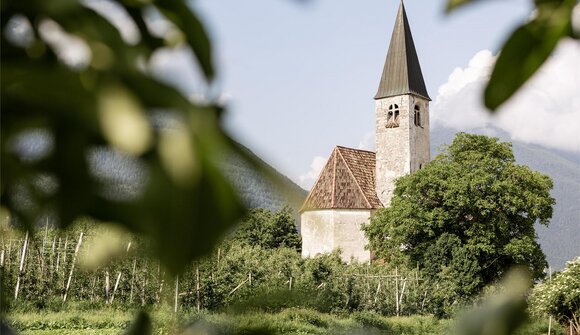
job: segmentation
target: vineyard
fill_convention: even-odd
[[[406,270],[379,265],[343,264],[337,254],[304,260],[295,249],[283,248],[269,250],[236,242],[224,243],[209,256],[196,262],[181,275],[170,278],[157,262],[146,256],[148,247],[134,237],[116,241],[106,248],[121,250],[116,260],[100,266],[91,265],[92,254],[104,252],[94,245],[109,236],[86,225],[65,232],[47,228],[39,229],[34,237],[12,230],[0,240],[0,265],[3,269],[5,286],[11,294],[11,304],[40,308],[60,308],[72,302],[81,302],[97,306],[119,305],[136,307],[169,304],[176,310],[214,311],[241,305],[274,311],[289,307],[307,307],[323,312],[358,311],[372,311],[387,315],[405,315],[429,313],[430,294],[417,270]]]
[[[11,228],[4,228],[0,242],[0,266],[3,286],[8,295],[8,323],[16,330],[24,334],[116,334],[128,328],[136,311],[145,310],[155,316],[154,334],[176,333],[192,323],[201,322],[218,333],[231,334],[250,333],[261,327],[271,334],[306,333],[319,334],[349,333],[357,329],[372,328],[384,334],[447,334],[455,317],[468,306],[460,301],[442,306],[441,301],[449,295],[444,285],[424,276],[419,268],[412,269],[376,262],[369,264],[343,263],[337,253],[306,259],[301,258],[295,231],[279,228],[294,225],[287,212],[254,211],[239,229],[219,244],[212,253],[196,261],[178,276],[170,276],[150,254],[151,246],[141,239],[109,226],[104,230],[86,221],[64,231],[42,226],[33,235]],[[564,328],[542,316],[529,322],[517,334],[563,333]],[[436,317],[442,307],[449,317]],[[536,309],[542,306],[535,301],[531,301]]]

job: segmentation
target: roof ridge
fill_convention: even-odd
[[[376,154],[376,152],[374,151],[363,149],[354,148],[343,146],[337,145],[336,148],[341,148],[357,151],[370,152],[368,153]]]
[[[367,197],[354,173],[352,171],[349,165],[340,151],[341,150],[337,150],[346,166],[351,176],[354,180],[359,190],[366,202],[368,206],[368,207],[372,209],[373,207]],[[334,198],[333,201],[334,203]]]

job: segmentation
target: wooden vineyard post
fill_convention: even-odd
[[[174,306],[174,313],[177,313],[178,309],[178,294],[179,286],[179,277],[177,274],[175,282],[175,289]]]
[[[548,335],[551,335],[552,321],[552,317],[550,314],[549,320],[548,331]],[[551,281],[552,277],[552,274],[551,267],[549,267],[549,278]]]
[[[134,258],[133,266],[132,271],[130,283],[130,294],[129,303],[132,303],[133,299],[134,284],[136,267],[136,258]]]
[[[121,275],[121,271],[119,271],[116,279],[112,294],[110,299],[109,304],[112,304],[114,300],[115,294],[118,287],[118,285],[120,281]]]
[[[66,260],[68,244],[68,235],[66,236],[65,237],[64,252],[62,260],[62,263],[63,267],[66,266]]]
[[[55,271],[58,277],[59,266],[60,264],[60,258],[61,250],[60,252],[61,243],[61,239],[59,236],[58,240],[57,255],[56,265],[56,269]]]
[[[110,294],[109,295],[110,289],[110,275],[108,270],[106,270],[105,273],[105,299],[106,303],[108,303]]]
[[[75,267],[76,260],[82,241],[82,239],[84,234],[82,231],[79,236],[79,239],[77,244],[75,248],[75,250],[72,261],[71,270],[70,270],[65,290],[63,297],[63,302],[66,302],[68,294],[68,291],[70,287],[71,282]]]
[[[91,302],[94,301],[94,293],[97,281],[98,274],[97,276],[96,272],[93,276],[93,282],[92,282],[90,298]]]
[[[144,306],[145,304],[145,292],[148,281],[147,279],[146,272],[144,272],[143,275],[143,279],[141,293],[141,306]]]
[[[39,262],[40,278],[44,278],[45,274],[46,267],[45,254],[44,250],[46,237],[47,236],[43,236],[43,241],[40,248],[39,249],[38,245],[35,240],[35,246],[37,251]]]
[[[51,279],[54,272],[54,258],[56,243],[56,235],[55,233],[52,244],[50,258],[50,265]]]
[[[396,268],[395,271],[395,296],[396,312],[396,316],[399,316],[399,281],[398,272],[398,268]]]
[[[45,227],[45,233],[43,238],[42,247],[42,257],[44,260],[45,248],[46,244],[46,240],[48,236],[48,217],[47,220]]]
[[[0,254],[0,267],[4,268],[2,267],[4,267],[4,263],[5,251],[3,248]]]
[[[379,277],[379,283],[378,283],[375,295],[374,302],[376,304],[378,300],[378,296],[380,291],[381,286],[381,282]]]
[[[248,282],[248,279],[246,279],[239,284],[232,290],[229,292],[228,297],[230,296],[234,293],[246,283]]]
[[[398,306],[399,310],[399,313],[402,308],[402,301],[406,286],[407,281],[406,277],[403,281],[403,283],[401,291],[399,298]]]
[[[23,272],[26,254],[27,247],[28,243],[28,232],[27,230],[25,237],[24,243],[23,244],[21,256],[20,261],[18,276],[16,285],[15,290],[15,294],[14,299],[17,300],[19,292],[21,280],[23,276]]]
[[[10,240],[8,244],[7,254],[6,259],[6,266],[7,272],[10,271],[11,261],[11,253],[12,241]]]
[[[201,307],[200,288],[200,280],[199,265],[199,261],[196,265],[196,307],[198,312],[200,311]]]
[[[163,293],[163,288],[165,280],[165,271],[164,273],[163,271],[162,276],[159,289],[157,295],[157,303],[160,303],[161,299],[162,291]]]
[[[292,290],[292,284],[293,278],[294,277],[290,276],[289,281],[289,290]]]

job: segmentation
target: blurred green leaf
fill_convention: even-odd
[[[477,0],[448,0],[445,9],[446,13],[450,13],[461,7],[463,7],[465,5],[473,3],[479,1]]]
[[[151,321],[149,315],[145,312],[141,311],[132,323],[130,327],[124,334],[127,335],[148,335],[152,334],[152,326]]]
[[[531,286],[531,281],[529,273],[523,268],[514,268],[503,278],[502,291],[496,295],[487,299],[481,307],[476,308],[469,312],[459,321],[457,331],[459,335],[510,335],[527,320],[526,307],[527,309],[526,294]]]
[[[561,39],[572,34],[571,25],[571,15],[575,0],[565,0],[558,3],[550,2],[545,2],[539,5],[537,15],[534,19],[516,30],[507,40],[497,60],[484,94],[484,101],[486,106],[493,111],[512,96],[540,67],[547,59]]]
[[[0,319],[0,334],[5,335],[12,335],[17,334],[5,323],[4,319]]]
[[[135,46],[125,42],[120,33],[106,18],[75,0],[56,0],[52,1],[3,1],[1,17],[3,30],[12,17],[19,16],[29,21],[35,41],[28,48],[14,45],[2,34],[1,116],[2,120],[1,200],[13,215],[14,220],[32,228],[46,213],[53,213],[59,226],[65,228],[77,218],[89,216],[98,222],[114,222],[130,232],[142,234],[153,247],[154,254],[172,274],[182,271],[187,263],[209,251],[225,232],[238,222],[245,210],[238,196],[219,168],[225,157],[236,154],[247,159],[220,125],[221,107],[194,104],[175,88],[161,82],[145,70],[151,56],[158,48],[164,48],[163,38],[153,37],[145,23],[143,7],[150,4],[133,1],[116,1],[127,12],[140,31],[141,39]],[[121,150],[144,166],[147,173],[140,191],[133,200],[118,200],[107,195],[107,182],[92,174],[87,155],[97,147],[109,150]],[[211,80],[214,74],[210,42],[203,26],[191,8],[183,1],[163,0],[155,4],[165,16],[185,33],[187,46],[193,50],[206,77]],[[79,39],[90,49],[90,60],[82,67],[74,68],[62,62],[57,46],[44,41],[45,32],[41,33],[42,22],[48,22],[59,33]],[[41,160],[32,162],[9,146],[30,127],[39,128],[53,136],[53,147]],[[179,129],[160,129],[152,123],[158,109],[178,115]],[[32,182],[41,176],[50,176],[54,181],[56,191],[46,193]]]
[[[214,76],[214,71],[211,46],[209,38],[205,29],[198,17],[189,9],[185,2],[173,0],[159,0],[154,3],[162,14],[179,28],[185,35],[188,43],[191,47],[198,61],[201,68],[208,80],[212,80]]]

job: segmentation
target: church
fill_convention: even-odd
[[[349,262],[354,259],[359,262],[370,262],[373,251],[365,248],[368,242],[360,226],[370,222],[370,218],[376,210],[390,205],[397,178],[414,172],[430,161],[429,108],[430,100],[422,74],[404,5],[401,1],[397,15],[383,71],[375,98],[375,136],[376,152],[367,151],[339,146],[335,147],[300,210],[301,214],[302,254],[306,258],[340,249],[342,260]]]

